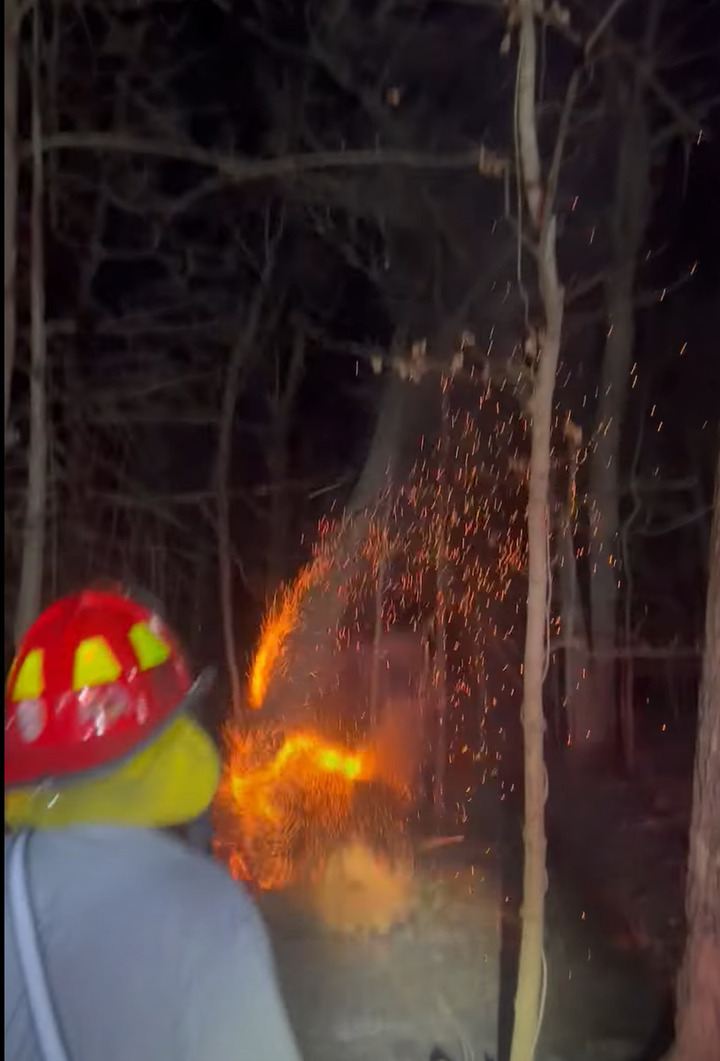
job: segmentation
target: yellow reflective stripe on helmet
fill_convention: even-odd
[[[141,669],[145,671],[161,665],[169,659],[171,654],[170,646],[160,637],[151,630],[147,623],[141,621],[132,626],[128,635]]]
[[[13,684],[11,698],[13,702],[35,699],[42,695],[45,687],[43,666],[44,658],[44,651],[40,648],[35,648],[28,653],[19,668]]]
[[[122,673],[122,667],[103,636],[96,636],[84,640],[79,644],[75,654],[73,668],[73,690],[77,691],[85,687],[90,687],[110,683],[119,679]]]

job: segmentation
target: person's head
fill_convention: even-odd
[[[210,806],[219,780],[220,761],[213,741],[192,717],[193,707],[206,691],[207,679],[203,676],[193,682],[177,640],[153,608],[127,595],[120,587],[87,590],[54,603],[38,618],[23,639],[7,678],[5,706],[5,823],[12,828],[51,828],[77,824],[96,824],[161,827],[183,824],[196,818]]]

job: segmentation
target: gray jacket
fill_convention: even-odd
[[[250,896],[213,862],[161,832],[127,828],[81,827],[33,834],[28,848],[29,886],[48,983],[57,1019],[71,1061],[299,1061],[299,1055],[279,991],[268,936]],[[11,1061],[42,1061],[22,976],[8,908],[7,877],[10,840],[5,838],[5,1057]]]

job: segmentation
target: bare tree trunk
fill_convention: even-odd
[[[557,269],[554,199],[569,117],[577,91],[579,72],[570,81],[547,185],[543,181],[539,154],[536,103],[537,50],[533,0],[519,0],[520,18],[516,108],[518,163],[528,212],[538,243],[538,279],[545,319],[540,341],[534,386],[530,401],[531,439],[528,491],[528,581],[526,630],[523,672],[522,720],[524,740],[524,851],[522,929],[510,1061],[532,1061],[542,1021],[546,868],[545,802],[547,794],[547,773],[544,760],[544,735],[543,686],[547,670],[550,595],[549,572],[550,530],[549,498],[554,391],[563,324],[564,296]]]
[[[216,484],[218,531],[218,563],[225,657],[230,679],[232,708],[234,717],[239,717],[242,707],[242,683],[235,640],[233,609],[233,570],[228,483],[231,459],[234,417],[242,370],[251,343],[257,334],[261,310],[264,300],[264,282],[260,281],[249,310],[247,320],[232,350],[227,370],[223,395],[216,466]]]
[[[369,703],[369,721],[371,728],[375,728],[380,720],[379,700],[380,686],[381,647],[383,637],[384,599],[386,586],[389,555],[388,540],[389,520],[392,503],[392,474],[389,470],[389,479],[383,513],[382,540],[375,587],[375,609],[373,647],[371,667]]]
[[[528,583],[526,635],[524,656],[522,718],[524,738],[524,826],[525,852],[523,880],[522,929],[511,1061],[529,1061],[533,1057],[540,1018],[543,951],[546,841],[544,815],[547,780],[544,758],[544,733],[543,688],[546,666],[548,607],[548,504],[553,397],[563,314],[562,290],[558,283],[546,316],[546,328],[532,403],[531,448],[527,521],[528,529]]]
[[[634,698],[635,682],[635,660],[633,652],[633,625],[632,621],[633,601],[633,583],[630,550],[630,534],[632,526],[641,510],[636,481],[637,465],[640,453],[642,432],[639,434],[630,474],[630,488],[634,506],[624,521],[619,533],[622,569],[624,576],[623,626],[622,643],[625,653],[621,668],[622,680],[620,695],[620,713],[619,720],[624,766],[628,773],[634,772],[636,761],[636,724]]]
[[[40,15],[36,5],[33,14],[32,104],[32,141],[33,163],[31,213],[31,354],[30,431],[28,459],[28,485],[19,594],[16,613],[15,634],[17,641],[38,615],[42,600],[47,499],[48,431],[47,423],[44,246],[44,183],[41,116],[40,35]]]
[[[7,441],[10,395],[15,354],[16,330],[16,289],[18,166],[17,145],[18,97],[18,70],[20,17],[17,0],[5,0],[4,81],[4,322],[4,436]]]
[[[618,544],[620,487],[618,466],[621,427],[634,339],[632,296],[634,287],[634,264],[622,268],[608,283],[608,301],[611,329],[606,343],[600,391],[601,395],[595,446],[590,463],[590,547],[592,644],[593,652],[591,689],[578,705],[581,745],[589,749],[606,748],[613,738],[616,696],[615,679],[616,665],[613,654],[616,644],[618,613]]]
[[[650,148],[643,83],[639,75],[628,89],[619,78],[620,104],[623,115],[611,228],[613,255],[612,269],[606,288],[608,328],[603,360],[595,436],[590,459],[590,488],[591,634],[593,657],[590,689],[578,704],[579,724],[587,750],[607,749],[615,734],[616,662],[613,652],[617,643],[619,582],[620,448],[635,340],[634,293],[637,267],[648,219]],[[651,52],[659,6],[652,2],[645,37],[646,53]]]
[[[578,580],[575,539],[578,456],[579,438],[575,438],[573,425],[568,422],[566,433],[566,442],[568,454],[568,478],[566,494],[563,500],[559,532],[559,577],[563,642],[563,701],[570,742],[573,747],[583,737],[580,728],[581,704],[587,694],[586,679],[589,669],[589,648]]]
[[[338,535],[333,541],[333,562],[322,581],[310,586],[301,604],[298,624],[288,638],[285,654],[287,662],[284,672],[272,674],[263,706],[264,715],[274,713],[286,720],[291,716],[301,717],[305,721],[323,690],[333,678],[337,632],[347,605],[347,588],[368,563],[362,552],[378,501],[387,485],[388,475],[403,434],[405,402],[418,398],[420,387],[407,383],[393,375],[387,383],[376,428],[365,465],[346,510]]]
[[[267,562],[266,588],[268,599],[272,597],[286,577],[288,538],[288,450],[291,413],[303,375],[304,367],[305,333],[298,327],[295,333],[290,363],[283,386],[278,382],[274,412],[273,433],[268,464],[272,490],[270,506],[269,544]]]
[[[670,1061],[716,1061],[720,1044],[720,459],[716,474],[715,503],[709,560],[710,571],[706,612],[705,642],[696,744],[693,799],[686,893],[686,911],[688,931],[684,956],[678,981],[674,1047],[669,1056]]]
[[[445,811],[445,788],[448,752],[447,713],[448,700],[447,681],[448,658],[447,647],[448,576],[447,563],[448,504],[447,483],[449,472],[449,414],[447,389],[450,384],[449,379],[441,379],[441,395],[440,448],[439,452],[441,488],[438,503],[436,553],[436,588],[435,631],[436,635],[434,688],[435,692],[435,746],[433,788],[433,804],[436,826],[440,826],[444,819]]]

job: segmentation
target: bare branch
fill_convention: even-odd
[[[547,182],[546,198],[543,219],[543,227],[540,238],[541,246],[547,237],[547,227],[556,209],[556,198],[563,155],[569,129],[570,119],[576,100],[583,68],[577,66],[570,79],[566,94]]]
[[[43,152],[66,150],[102,153],[109,152],[189,162],[204,168],[215,170],[231,183],[238,184],[249,183],[327,169],[352,169],[392,167],[431,171],[476,170],[479,175],[492,179],[502,178],[508,167],[507,158],[482,145],[466,151],[446,154],[389,148],[324,151],[265,159],[249,159],[207,150],[191,144],[155,141],[131,135],[96,132],[66,133],[44,137]],[[23,145],[22,158],[28,158],[29,146]]]
[[[709,139],[710,134],[706,131],[696,117],[665,88],[656,73],[652,62],[645,58],[640,58],[632,47],[625,42],[617,38],[613,40],[614,50],[637,71],[638,75],[657,99],[675,120],[675,126],[686,134],[695,137],[702,135]]]
[[[585,54],[589,56],[598,40],[605,31],[626,0],[613,0],[605,13],[601,18],[585,42]]]

